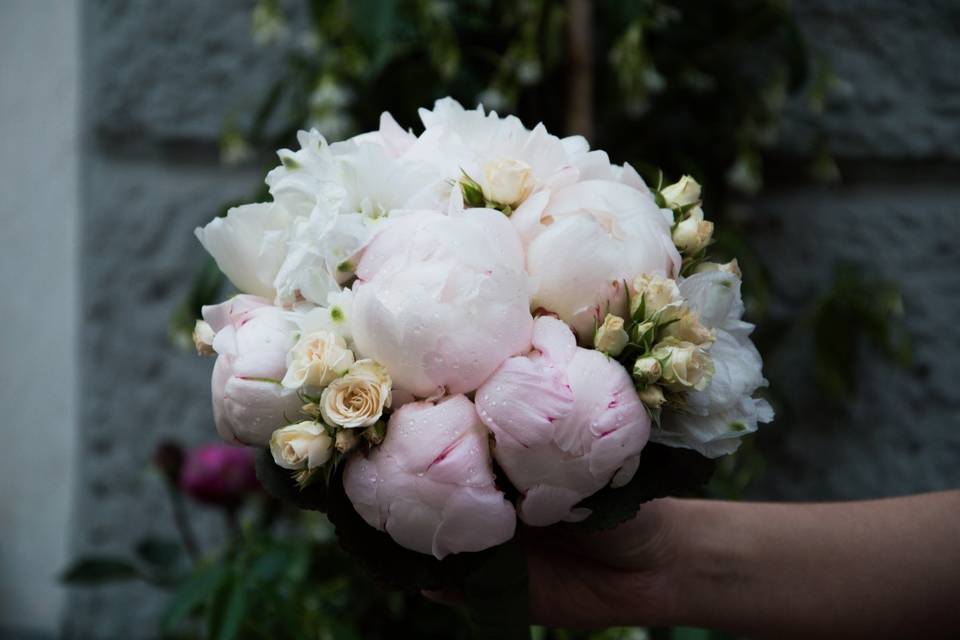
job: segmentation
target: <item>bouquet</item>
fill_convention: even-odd
[[[650,188],[630,164],[616,165],[580,136],[557,138],[540,125],[528,130],[517,118],[466,109],[448,97],[419,112],[425,129],[416,136],[384,112],[379,129],[330,145],[317,131],[299,132],[299,150],[280,150],[280,165],[266,175],[272,201],[236,207],[197,231],[197,237],[240,293],[219,305],[204,307],[194,333],[198,352],[217,356],[211,381],[216,430],[228,441],[260,448],[258,475],[268,491],[301,507],[326,512],[344,546],[388,584],[405,589],[462,589],[478,636],[521,637],[524,631],[524,563],[515,538],[519,527],[609,528],[631,518],[645,500],[691,491],[709,479],[714,459],[736,450],[742,437],[774,417],[769,404],[753,394],[767,383],[743,313],[738,264],[708,261],[714,227],[701,209],[701,187],[689,176]]]

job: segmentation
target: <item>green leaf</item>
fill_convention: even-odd
[[[707,458],[692,450],[676,448],[650,442],[643,450],[637,472],[628,484],[619,488],[606,488],[580,502],[577,506],[592,509],[591,515],[581,522],[561,525],[583,531],[594,531],[610,529],[633,518],[644,502],[667,496],[682,496],[698,494],[711,477],[715,466],[715,461]]]
[[[292,561],[293,551],[286,547],[276,546],[268,549],[255,560],[251,565],[248,574],[251,580],[259,582],[269,583],[280,579],[288,569]]]
[[[323,512],[327,511],[327,488],[323,482],[313,482],[301,489],[293,476],[292,472],[276,465],[269,450],[265,448],[258,451],[255,462],[256,474],[262,486],[270,495],[279,500],[292,503],[298,508]]]
[[[170,634],[183,619],[200,608],[205,601],[214,595],[228,577],[228,568],[221,564],[213,564],[202,567],[177,590],[169,602],[167,609],[160,622],[161,634],[166,635]]]
[[[90,556],[77,560],[65,569],[60,576],[60,582],[71,585],[99,585],[132,580],[142,578],[135,565],[124,558],[105,556]]]
[[[232,585],[221,617],[219,621],[219,630],[215,637],[219,640],[232,640],[238,636],[245,616],[247,595],[245,582],[242,577],[234,580]]]
[[[486,561],[473,572],[465,576],[464,589],[465,604],[475,640],[530,640],[530,632],[528,579],[525,556],[519,542],[514,539],[492,549]]]

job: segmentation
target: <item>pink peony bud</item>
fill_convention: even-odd
[[[597,351],[577,347],[571,330],[560,320],[550,317],[540,317],[534,322],[533,353],[508,359],[476,393],[478,415],[496,436],[494,456],[521,495],[519,517],[529,525],[544,526],[560,521],[577,521],[589,516],[589,511],[574,505],[608,485],[621,486],[630,480],[637,469],[640,453],[650,435],[650,419],[634,388],[631,378],[620,364]]]
[[[384,441],[366,457],[358,456],[351,458],[344,473],[344,488],[354,507],[368,524],[387,533],[401,546],[442,559],[450,553],[478,551],[503,543],[513,537],[516,523],[514,508],[494,485],[486,431],[477,417],[473,404],[464,396],[458,395],[436,402],[418,402],[406,404],[392,415]]]
[[[286,356],[294,341],[295,325],[288,313],[255,296],[239,295],[221,304],[203,307],[203,316],[216,333],[212,346],[218,355],[212,378],[213,411],[218,433],[228,442],[266,446],[273,431],[298,415],[302,402],[295,391],[283,387],[281,382],[286,371]]]
[[[434,212],[422,212],[405,216],[383,228],[367,248],[358,267],[352,316],[353,336],[359,353],[387,367],[396,387],[421,398],[474,391],[507,357],[529,350],[532,324],[522,246],[509,220],[500,212],[484,209],[469,209],[454,217]]]
[[[235,507],[250,493],[259,488],[254,466],[254,453],[252,449],[216,443],[194,448],[189,452],[179,477],[179,486],[186,494],[203,503],[228,507]]]

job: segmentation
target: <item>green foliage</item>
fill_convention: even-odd
[[[141,574],[135,565],[126,559],[110,556],[89,556],[77,560],[62,572],[60,579],[63,583],[76,586],[81,585],[96,585],[135,580],[140,578]]]
[[[817,303],[812,319],[815,353],[815,371],[819,384],[837,400],[843,400],[856,390],[858,369],[861,364],[860,351],[867,344],[900,366],[909,367],[912,361],[909,337],[899,322],[903,314],[903,304],[897,287],[891,283],[871,278],[855,265],[841,262],[836,268],[832,287]]]

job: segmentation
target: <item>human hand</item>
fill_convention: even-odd
[[[524,528],[521,539],[526,549],[529,577],[531,614],[534,621],[547,626],[581,628],[634,625],[657,625],[667,617],[670,600],[666,575],[674,557],[672,542],[676,536],[678,500],[664,499],[644,504],[634,519],[612,530],[586,534],[550,529]]]

